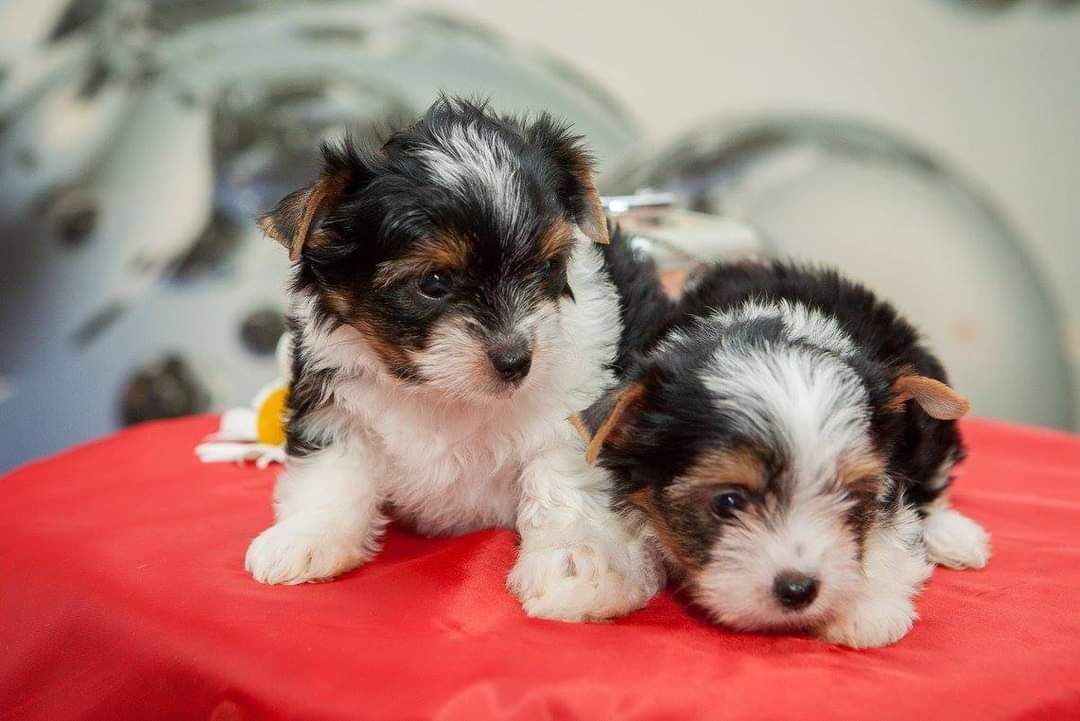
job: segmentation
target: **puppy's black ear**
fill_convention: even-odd
[[[582,137],[573,133],[568,124],[556,122],[550,115],[543,114],[526,129],[526,138],[548,152],[558,165],[562,173],[560,184],[560,196],[571,217],[584,234],[595,242],[605,244],[610,243],[608,225],[594,179],[594,163],[592,155],[584,146]]]
[[[586,459],[589,464],[595,463],[604,447],[624,447],[629,445],[633,436],[633,427],[644,406],[646,387],[645,382],[637,381],[612,390],[607,393],[586,410],[570,418],[571,423],[587,444]]]
[[[908,400],[914,400],[930,417],[941,420],[956,420],[966,415],[970,408],[970,402],[946,384],[934,379],[914,374],[902,374],[892,383],[893,401],[894,407],[900,409]]]
[[[346,194],[356,188],[369,173],[360,155],[353,146],[349,139],[339,149],[329,145],[323,145],[323,170],[318,180],[306,187],[289,194],[270,212],[260,217],[257,222],[260,229],[270,237],[282,244],[289,252],[290,261],[295,262],[299,260],[304,248],[317,246],[328,241],[329,237],[323,226],[327,216],[341,201]]]

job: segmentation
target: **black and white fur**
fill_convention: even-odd
[[[581,415],[580,430],[591,439],[590,453],[617,476],[617,501],[634,514],[646,517],[671,565],[684,577],[691,596],[719,622],[741,629],[810,631],[825,639],[855,647],[880,646],[902,638],[917,616],[912,602],[936,563],[955,568],[981,568],[989,558],[988,536],[979,525],[948,507],[947,492],[953,467],[965,454],[955,419],[966,411],[966,402],[945,385],[945,372],[909,323],[865,288],[832,272],[782,264],[737,263],[717,265],[691,281],[683,299],[640,323],[641,357],[625,374],[622,385]]]
[[[613,617],[645,605],[663,582],[662,567],[640,532],[610,507],[608,473],[585,462],[582,443],[566,419],[595,400],[612,382],[621,333],[619,283],[630,280],[607,260],[630,252],[619,239],[610,244],[587,157],[577,137],[546,115],[530,120],[494,115],[482,104],[442,98],[414,125],[396,132],[372,151],[349,144],[325,150],[325,171],[316,183],[289,196],[261,222],[266,231],[289,247],[296,261],[291,300],[293,368],[287,428],[287,463],[275,489],[275,523],[250,544],[245,565],[259,582],[291,584],[332,578],[369,560],[377,551],[389,513],[427,534],[458,534],[479,528],[512,527],[520,533],[520,551],[507,583],[530,615],[573,621]]]

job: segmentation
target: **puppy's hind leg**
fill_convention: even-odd
[[[301,458],[289,458],[275,488],[275,524],[264,531],[251,542],[246,555],[245,566],[257,581],[270,584],[295,584],[329,579],[355,567],[368,560],[377,552],[386,520],[379,509],[379,498],[372,474],[377,468],[369,449],[359,439],[337,440],[328,447]]]

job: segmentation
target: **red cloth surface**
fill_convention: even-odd
[[[601,625],[569,625],[526,618],[503,585],[514,556],[514,537],[506,531],[481,532],[454,539],[423,539],[400,529],[391,530],[379,559],[331,583],[290,587],[261,586],[241,566],[247,542],[270,522],[273,470],[198,463],[191,449],[216,421],[198,418],[145,425],[15,471],[0,481],[0,717],[16,719],[392,719],[817,719],[1080,719],[1080,437],[981,422],[965,424],[972,451],[954,494],[955,505],[992,531],[995,554],[984,572],[937,571],[917,604],[922,617],[908,637],[892,647],[859,652],[799,637],[740,634],[710,625],[666,593],[629,618]]]

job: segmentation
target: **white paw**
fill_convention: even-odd
[[[327,580],[359,565],[371,556],[362,543],[356,543],[354,539],[312,529],[306,524],[284,521],[265,530],[250,543],[245,560],[245,567],[258,582],[270,584],[294,584]]]
[[[629,555],[631,560],[622,570],[614,568],[609,557],[595,545],[579,544],[571,547],[522,551],[508,579],[508,587],[521,602],[526,613],[532,617],[574,622],[603,620],[627,614],[644,606],[659,589],[662,579],[659,564],[645,553]]]
[[[909,600],[900,600],[864,599],[854,604],[843,612],[841,616],[823,628],[818,634],[823,640],[855,648],[871,648],[889,645],[899,640],[907,634],[917,617],[914,607]]]
[[[934,563],[954,569],[975,568],[984,568],[990,556],[989,535],[979,524],[950,508],[935,508],[930,511],[924,522],[924,537],[928,558]]]

